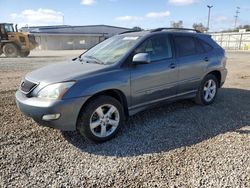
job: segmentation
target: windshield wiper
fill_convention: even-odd
[[[73,58],[72,61],[75,61],[79,59],[80,62],[82,62],[81,56],[80,56]]]

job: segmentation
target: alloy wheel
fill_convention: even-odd
[[[215,81],[211,79],[209,79],[205,84],[203,89],[203,93],[204,99],[206,102],[209,102],[213,100],[216,94],[217,88]]]
[[[117,128],[119,124],[120,120],[120,115],[118,109],[113,105],[109,104],[105,104],[97,108],[92,114],[90,120],[90,129],[93,134],[98,137],[102,138],[110,136]]]

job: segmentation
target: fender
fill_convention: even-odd
[[[63,98],[65,99],[81,97],[85,97],[92,96],[98,93],[106,90],[110,90],[114,89],[119,90],[124,94],[127,99],[128,105],[130,104],[130,69],[128,68],[124,68],[126,69],[122,69],[113,71],[107,73],[99,74],[100,75],[94,77],[94,79],[92,76],[81,80],[79,81],[74,85],[69,90],[64,96]],[[119,76],[119,80],[117,79]]]

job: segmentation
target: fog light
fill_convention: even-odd
[[[43,120],[48,121],[59,119],[60,115],[61,114],[46,114],[48,115],[44,115],[42,118]]]

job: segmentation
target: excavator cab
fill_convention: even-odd
[[[14,29],[13,24],[0,24],[0,41],[1,39],[4,40],[8,40],[8,34],[7,33],[11,32],[15,32]]]
[[[14,27],[12,23],[0,23],[0,56],[3,52],[6,57],[19,57],[17,56],[23,57],[27,57],[30,53],[30,51],[36,47],[37,47],[37,43],[35,40],[35,36],[27,33],[19,32],[18,33],[17,24],[14,29]]]

